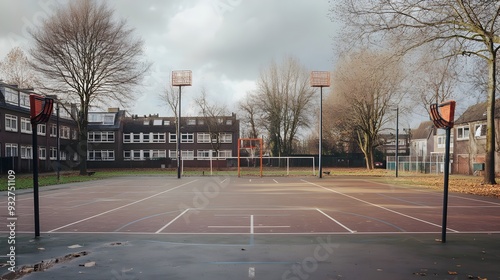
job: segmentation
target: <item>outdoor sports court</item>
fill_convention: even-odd
[[[331,177],[320,179],[313,177],[298,178],[294,177],[184,177],[180,179],[169,177],[126,177],[41,188],[40,195],[40,222],[42,234],[71,233],[125,233],[163,235],[168,234],[290,234],[298,235],[325,234],[423,233],[441,233],[443,196],[441,192],[419,188],[402,187],[385,182],[362,179]],[[498,199],[451,193],[449,197],[447,233],[500,233],[500,203]],[[30,191],[16,195],[17,233],[34,233],[33,195]],[[7,219],[1,219],[0,229],[5,232]],[[0,207],[6,207],[6,196],[1,196]]]

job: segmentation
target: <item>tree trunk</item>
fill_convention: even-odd
[[[485,184],[496,184],[495,175],[495,121],[494,123],[495,115],[495,103],[496,87],[495,89],[496,81],[496,52],[492,51],[492,55],[491,60],[488,61],[488,73],[489,77],[488,82],[488,98],[486,114],[487,114],[487,124],[486,141],[485,170],[483,179]],[[493,50],[493,46],[491,43],[491,47]]]

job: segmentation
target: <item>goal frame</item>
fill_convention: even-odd
[[[260,162],[259,166],[260,177],[264,176],[263,175],[263,142],[262,138],[238,138],[237,149],[237,159],[238,173],[238,177],[242,176],[241,175],[241,155],[240,153],[241,149],[251,148],[252,147],[247,147],[243,146],[242,148],[242,142],[247,141],[258,141],[259,145],[259,158]]]

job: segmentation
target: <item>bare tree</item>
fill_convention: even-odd
[[[359,147],[365,156],[367,169],[374,169],[373,160],[375,148],[378,144],[379,133],[390,118],[391,111],[398,103],[401,98],[400,84],[403,79],[403,72],[398,60],[394,59],[387,53],[376,53],[368,51],[360,51],[343,57],[338,63],[333,75],[333,86],[332,93],[328,96],[326,112],[328,119],[336,125],[334,129],[340,133],[342,138],[354,134]]]
[[[150,65],[142,64],[143,42],[133,36],[133,29],[127,27],[125,21],[118,21],[114,19],[114,11],[106,6],[105,2],[98,3],[92,0],[72,1],[66,6],[59,9],[36,30],[31,31],[34,41],[34,45],[30,52],[33,58],[32,66],[44,79],[44,85],[42,89],[45,93],[58,94],[60,98],[68,103],[77,101],[79,105],[79,111],[76,120],[79,130],[80,150],[80,174],[85,175],[87,171],[87,131],[89,107],[97,102],[108,102],[112,100],[125,105],[127,101],[132,101],[134,97],[132,86],[139,84]]]
[[[254,100],[260,110],[260,118],[264,127],[267,131],[269,135],[269,144],[272,155],[288,155],[293,153],[293,144],[299,128],[309,127],[312,115],[314,114],[310,114],[312,108],[314,95],[315,91],[309,86],[309,74],[304,67],[300,64],[298,60],[292,57],[286,57],[280,65],[273,61],[268,68],[261,72]]]
[[[212,146],[214,152],[217,156],[220,149],[221,143],[221,133],[223,133],[225,125],[223,121],[223,116],[227,115],[227,108],[223,105],[212,104],[208,100],[206,89],[202,88],[201,96],[195,99],[195,103],[199,106],[200,112],[204,119],[204,123],[206,126],[210,135],[211,140],[210,142]]]
[[[255,93],[247,93],[247,97],[240,101],[239,105],[240,113],[241,111],[240,118],[244,127],[248,128],[248,132],[247,130],[243,133],[245,137],[252,138],[258,138],[260,134],[259,131],[259,118],[258,120],[259,112],[259,108],[257,102],[257,98]]]
[[[5,82],[10,84],[17,85],[21,88],[33,88],[39,83],[34,72],[30,65],[27,57],[22,49],[18,47],[14,47],[16,48],[11,49],[3,61],[0,62],[0,78],[4,79]]]
[[[162,104],[167,106],[172,112],[175,117],[177,123],[178,113],[179,93],[178,89],[173,86],[169,85],[160,93],[159,97],[161,101]]]
[[[438,48],[449,48],[449,56],[459,55],[468,56],[476,56],[486,61],[488,70],[487,102],[486,169],[484,175],[484,183],[495,184],[495,125],[494,120],[496,85],[497,56],[500,45],[500,6],[497,1],[471,0],[437,0],[433,1],[407,0],[396,1],[390,0],[371,1],[359,0],[332,1],[332,11],[336,17],[341,17],[346,23],[350,35],[345,39],[379,41],[389,38],[392,43],[398,42],[404,52],[423,45],[430,44]]]

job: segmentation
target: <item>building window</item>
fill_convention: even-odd
[[[196,125],[196,119],[188,119],[187,121],[187,125]]]
[[[232,134],[230,133],[220,133],[220,143],[232,143]]]
[[[33,151],[32,146],[21,146],[21,158],[24,159],[32,159],[33,157],[32,158]]]
[[[125,134],[124,132],[123,137],[123,143],[131,143],[131,134]]]
[[[95,113],[89,112],[88,117],[88,122],[93,124],[110,125],[114,125],[115,115],[114,113]]]
[[[151,141],[150,138],[150,134],[142,134],[142,142],[145,143],[149,143]]]
[[[166,134],[164,133],[152,133],[152,142],[155,143],[165,143],[166,141],[165,136],[166,138]]]
[[[5,93],[4,91],[5,96],[5,100],[6,102],[11,104],[18,105],[18,100],[19,102],[18,96],[18,92],[14,90],[9,88],[5,88]]]
[[[132,143],[140,143],[141,141],[141,136],[142,132],[141,134],[133,134],[132,139]]]
[[[486,124],[477,124],[474,126],[475,136],[477,138],[485,138],[486,136],[487,127]]]
[[[144,120],[143,122],[143,126],[144,125],[146,126],[150,124],[150,121],[148,120]]]
[[[88,133],[88,142],[99,143],[114,143],[115,141],[115,136],[114,132],[110,131],[93,131]]]
[[[214,151],[212,150],[198,150],[197,153],[197,158],[201,160],[208,159],[214,157]]]
[[[194,151],[192,150],[182,150],[181,155],[182,159],[185,160],[193,160],[194,158]]]
[[[72,140],[78,140],[78,133],[76,129],[73,129],[72,132]]]
[[[60,160],[66,160],[67,158],[67,151],[61,150],[59,154],[60,156]]]
[[[30,94],[21,92],[20,95],[20,106],[26,108],[30,108],[30,104],[29,97]]]
[[[57,158],[57,148],[55,147],[50,147],[50,160],[56,160]]]
[[[163,122],[161,119],[154,119],[153,121],[153,125],[156,126],[161,126]]]
[[[6,143],[5,146],[5,156],[8,157],[17,157],[18,155],[18,145],[16,144],[10,143]]]
[[[56,137],[57,135],[57,125],[55,124],[51,124],[50,137]]]
[[[197,133],[197,143],[210,143],[210,135],[209,133],[199,132],[201,133]]]
[[[47,135],[46,134],[46,124],[38,124],[37,129],[37,134],[43,136]]]
[[[46,148],[44,147],[39,147],[39,159],[44,159],[45,161],[46,157]]]
[[[204,123],[205,123],[203,119],[199,119],[198,121],[198,125],[204,125]]]
[[[166,157],[166,150],[151,150],[151,159],[167,158]]]
[[[170,125],[170,121],[168,120],[164,120],[164,123],[162,124],[166,125]]]
[[[468,140],[469,138],[469,126],[460,126],[462,127],[457,127],[457,140]]]
[[[8,131],[17,132],[18,130],[17,120],[17,116],[6,114],[5,117],[5,130]]]
[[[87,159],[90,161],[114,161],[115,159],[114,150],[91,150],[86,154],[88,155]]]
[[[169,133],[169,143],[177,143],[177,135],[174,133]]]
[[[32,132],[32,128],[30,119],[28,118],[21,117],[21,131],[22,133],[26,133],[31,134]]]
[[[177,151],[175,150],[169,150],[169,155],[168,157],[172,159],[178,158],[177,157]]]
[[[230,150],[221,150],[220,152],[219,150],[219,154],[218,157],[221,158],[228,158],[232,157],[232,151]]]
[[[227,119],[226,121],[226,125],[232,125],[233,121],[232,123],[232,119]]]
[[[63,139],[70,139],[70,127],[65,126],[61,126],[63,127],[60,127],[60,137]]]
[[[181,136],[181,143],[194,143],[194,133],[182,133]]]

